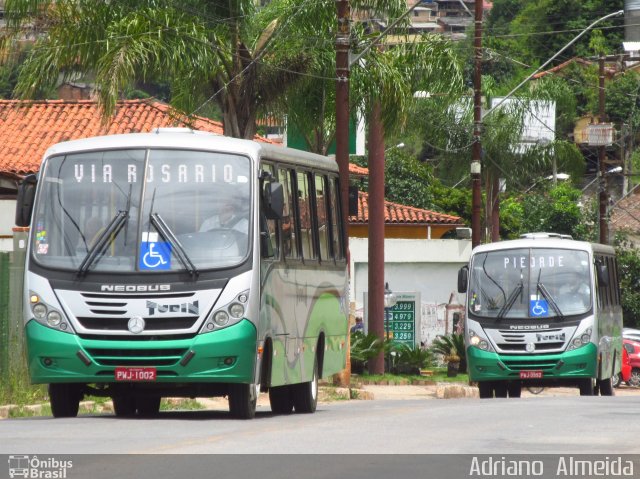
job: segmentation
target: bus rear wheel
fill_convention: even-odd
[[[50,400],[50,404],[53,416],[57,418],[60,417],[76,417],[78,413],[80,400],[83,396],[82,389],[82,385],[63,383],[59,384],[49,384],[48,389]]]
[[[299,413],[311,413],[316,412],[318,396],[318,373],[317,358],[314,362],[312,377],[311,381],[293,385],[293,400],[296,412]]]
[[[269,398],[272,412],[276,414],[289,414],[293,411],[294,404],[292,387],[288,385],[283,386],[273,387],[269,388]]]
[[[257,398],[257,392],[255,386],[251,384],[229,384],[229,390],[228,397],[230,412],[233,417],[237,419],[252,419],[255,417]]]

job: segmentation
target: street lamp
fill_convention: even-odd
[[[386,340],[389,341],[390,337],[390,312],[392,308],[396,305],[397,301],[396,295],[390,290],[388,282],[385,283],[384,298],[385,318],[385,322]],[[391,369],[390,368],[390,360],[387,354],[387,368]]]
[[[405,144],[402,142],[394,146],[392,146],[386,149],[385,152],[385,153],[391,150],[396,148],[400,149],[405,147]]]

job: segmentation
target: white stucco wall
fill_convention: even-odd
[[[15,225],[15,200],[0,199],[0,251],[13,251],[13,233],[12,229]]]
[[[457,281],[458,269],[468,262],[472,248],[470,240],[429,240],[385,239],[385,280],[393,292],[419,292],[421,296],[423,329],[424,340],[428,342],[436,335],[450,331],[451,324],[445,325],[445,306],[454,294],[454,303],[464,304],[464,295],[457,293]],[[350,238],[351,271],[350,292],[350,301],[355,302],[356,314],[361,314],[364,307],[364,294],[368,289],[368,238]]]

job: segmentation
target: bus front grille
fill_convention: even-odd
[[[558,361],[556,360],[540,358],[533,358],[530,360],[509,360],[507,359],[503,360],[504,365],[513,370],[551,370],[556,367]]]
[[[128,349],[94,348],[88,348],[86,351],[94,360],[98,364],[104,366],[169,366],[177,363],[182,357],[188,349],[182,348],[150,349]]]
[[[191,328],[199,318],[191,315],[184,317],[164,317],[144,318],[145,322],[145,331],[178,330],[186,330]],[[130,318],[126,317],[78,317],[77,319],[82,326],[88,330],[101,331],[128,331],[127,325]]]

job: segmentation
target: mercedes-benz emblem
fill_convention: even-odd
[[[129,320],[127,326],[129,331],[134,334],[138,334],[142,332],[144,330],[145,326],[145,322],[143,318],[139,316],[134,316]]]
[[[526,343],[526,351],[530,353],[534,352],[536,347],[535,348],[535,343],[530,342],[532,343]]]

